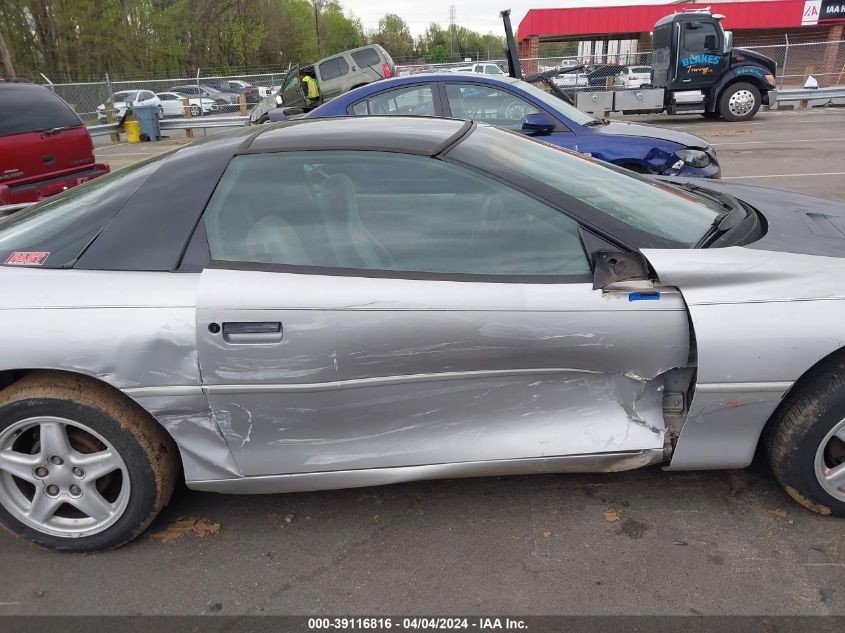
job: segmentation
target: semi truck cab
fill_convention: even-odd
[[[752,118],[762,104],[773,105],[775,101],[775,61],[757,53],[733,47],[731,31],[724,31],[721,22],[724,16],[703,11],[674,13],[656,22],[653,31],[652,87],[664,89],[666,111],[671,114],[699,114],[715,118],[720,116],[730,121],[740,121]]]

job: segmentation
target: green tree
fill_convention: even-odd
[[[381,45],[389,52],[392,57],[398,60],[406,60],[414,54],[414,41],[407,23],[399,16],[395,14],[387,14],[379,20],[378,30],[371,36],[370,41]]]

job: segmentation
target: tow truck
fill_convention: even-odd
[[[532,83],[543,83],[553,93],[586,112],[608,114],[615,111],[624,114],[666,113],[671,115],[696,114],[709,118],[722,118],[728,121],[745,121],[754,117],[761,105],[775,105],[777,98],[775,79],[776,63],[773,59],[749,50],[733,47],[732,32],[724,29],[721,22],[726,16],[712,13],[709,7],[675,13],[658,20],[653,29],[653,51],[651,81],[639,89],[611,89],[605,90],[563,89],[552,80],[559,75],[583,71],[584,66],[572,66],[524,76],[521,70],[510,21],[510,10],[501,11],[507,40],[509,75]]]

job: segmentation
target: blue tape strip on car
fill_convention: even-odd
[[[649,300],[660,300],[661,292],[630,292],[629,295],[629,302]]]

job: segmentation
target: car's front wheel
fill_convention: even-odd
[[[198,117],[202,114],[201,113],[199,106],[191,106],[190,110],[193,117]]]
[[[720,96],[718,109],[722,117],[727,121],[736,122],[748,120],[754,117],[761,104],[761,98],[760,91],[753,85],[744,81],[730,85]]]
[[[34,372],[0,392],[0,522],[14,534],[49,548],[78,552],[114,548],[131,540],[142,532],[170,499],[178,472],[176,448],[170,436],[145,412],[123,395],[89,378],[52,372]]]
[[[792,390],[772,420],[766,443],[770,462],[776,478],[796,501],[815,512],[845,517],[845,359],[835,358],[828,361],[806,381]]]

